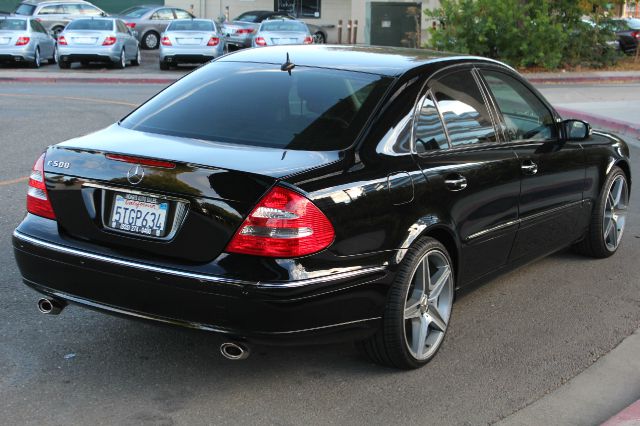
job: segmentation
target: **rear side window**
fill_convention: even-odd
[[[552,114],[542,102],[524,85],[513,77],[500,72],[483,70],[482,74],[497,103],[505,122],[505,132],[511,140],[549,140],[555,138],[557,130]]]
[[[26,30],[26,20],[22,19],[0,19],[0,30],[17,31],[22,31]]]
[[[139,7],[135,7],[127,9],[121,13],[121,16],[129,18],[139,18],[146,14],[149,10],[149,8]]]
[[[162,92],[122,121],[121,125],[130,129],[161,134],[237,144],[300,150],[322,151],[344,149],[352,144],[392,79],[370,74],[302,67],[295,67],[291,74],[281,71],[279,65],[215,62],[194,72]]]
[[[479,88],[470,71],[464,70],[454,72],[432,83],[431,88],[447,129],[452,147],[476,143],[496,142],[496,133],[489,113]]]
[[[46,6],[41,9],[38,13],[38,15],[62,14],[64,13],[64,9],[63,9],[62,5],[49,5],[51,6]]]
[[[78,12],[82,15],[91,16],[98,16],[102,13],[101,12],[100,10],[90,5],[84,4],[79,4],[80,11]]]
[[[87,19],[79,19],[73,21],[68,24],[65,30],[83,30],[106,31],[113,31],[113,21],[109,20]]]
[[[151,17],[152,20],[172,20],[175,18],[171,9],[166,8],[164,9],[160,9],[154,13]]]
[[[191,20],[187,21],[174,21],[168,26],[167,31],[202,31],[211,32],[215,31],[213,22],[209,21],[200,21]]]
[[[36,7],[34,5],[24,4],[20,4],[16,9],[14,12],[17,15],[31,16],[34,12]]]
[[[449,146],[445,132],[434,102],[429,92],[421,101],[419,110],[415,122],[415,128],[414,133],[416,152],[421,153],[441,149],[447,149]]]
[[[73,15],[77,15],[81,14],[80,4],[64,4],[63,7],[64,13]]]

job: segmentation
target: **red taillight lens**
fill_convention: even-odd
[[[136,27],[136,23],[129,22],[125,24],[127,25],[126,26],[132,29],[134,29]]]
[[[112,36],[106,36],[102,44],[104,46],[108,46],[113,45],[117,42],[116,37]]]
[[[269,257],[286,258],[305,256],[325,249],[332,243],[335,235],[333,226],[324,214],[307,198],[291,190],[282,187],[276,186],[262,199],[236,232],[226,249],[227,252]]]
[[[22,46],[26,45],[30,42],[30,38],[28,37],[19,37],[17,40],[15,45],[18,46]]]
[[[313,37],[309,36],[306,36],[304,40],[304,44],[312,44],[313,42]]]
[[[256,37],[255,40],[255,44],[259,46],[265,46],[267,45],[266,40],[262,37]]]
[[[60,45],[68,45],[68,44],[64,36],[59,36],[57,39],[57,43]]]
[[[635,38],[640,39],[640,31],[633,31],[631,34],[631,36]]]
[[[106,158],[113,160],[120,161],[128,163],[144,165],[154,167],[173,169],[176,167],[176,164],[172,162],[144,158],[115,154],[105,154]]]
[[[236,29],[236,34],[250,34],[254,32],[254,29],[238,29],[237,31]]]
[[[220,39],[216,37],[211,37],[207,44],[207,46],[216,46],[220,43]]]
[[[166,36],[162,38],[161,43],[162,45],[167,46],[172,46],[170,39]]]
[[[34,165],[29,178],[27,197],[27,211],[32,214],[55,220],[56,218],[49,199],[45,183],[44,165],[45,155],[44,152],[38,159]]]

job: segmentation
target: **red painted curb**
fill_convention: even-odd
[[[11,82],[34,83],[86,83],[109,84],[170,84],[176,81],[178,79],[144,78],[105,78],[101,77],[97,78],[79,77],[0,77],[0,82]]]
[[[636,124],[624,121],[612,119],[596,115],[560,107],[555,109],[565,118],[576,118],[588,122],[595,127],[602,127],[617,133],[621,133],[640,139],[640,123]]]
[[[601,425],[602,426],[633,426],[640,425],[640,399]]]

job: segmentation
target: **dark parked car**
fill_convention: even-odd
[[[617,252],[624,231],[631,179],[627,144],[616,136],[594,131],[583,121],[562,119],[549,103],[513,69],[493,60],[403,49],[336,46],[287,46],[245,50],[218,58],[181,79],[116,124],[98,132],[49,147],[35,163],[29,182],[26,217],[13,234],[14,252],[25,283],[46,296],[38,302],[43,313],[58,313],[68,302],[116,314],[216,332],[226,336],[220,351],[229,359],[245,358],[252,343],[315,343],[352,338],[375,361],[401,368],[417,368],[431,359],[441,345],[450,320],[455,292],[502,272],[571,245],[587,255],[603,259]]]
[[[615,32],[619,42],[621,50],[625,53],[630,54],[634,54],[640,41],[640,19],[630,18],[625,19],[619,19],[610,21],[607,25],[611,30]]]

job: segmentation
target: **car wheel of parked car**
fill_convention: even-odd
[[[59,35],[64,29],[64,27],[62,26],[56,26],[54,27],[53,27],[51,31],[52,31],[54,38],[56,38],[57,39]]]
[[[138,47],[136,57],[135,59],[131,61],[131,65],[135,66],[139,66],[141,63],[141,53],[139,48]]]
[[[445,247],[438,241],[432,238],[423,238],[414,244],[405,257],[398,272],[396,280],[389,293],[381,329],[371,338],[358,345],[374,362],[398,368],[411,369],[420,367],[432,359],[442,344],[450,318],[454,294],[454,273],[451,259]]]
[[[54,48],[52,56],[48,61],[48,64],[56,64],[58,61],[58,55],[57,46],[54,46]]]
[[[71,66],[71,62],[65,61],[59,58],[58,63],[59,68],[64,69],[69,69]]]
[[[575,246],[579,252],[596,258],[605,258],[614,254],[617,250],[621,241],[625,226],[629,197],[629,188],[626,176],[623,170],[616,166],[612,168],[603,186],[600,196],[595,205],[592,214],[590,224],[584,239]]]
[[[157,49],[159,46],[159,34],[154,31],[151,31],[143,35],[142,42],[143,48],[148,49]]]
[[[126,54],[124,49],[122,49],[120,55],[120,57],[118,61],[114,63],[115,68],[122,69],[124,69],[126,66]]]
[[[318,31],[313,35],[314,43],[317,44],[325,44],[326,42],[326,38],[323,33]]]
[[[31,62],[32,67],[37,68],[39,68],[41,65],[41,60],[40,51],[39,47],[36,47],[34,55],[34,59],[32,63]]]

